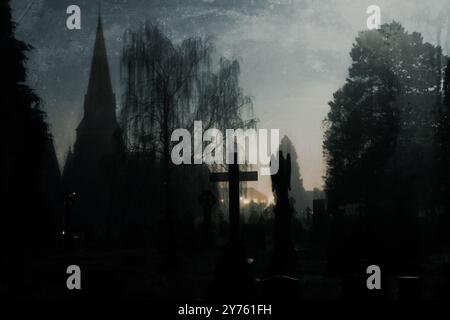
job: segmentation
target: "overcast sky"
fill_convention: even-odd
[[[343,85],[350,64],[349,51],[358,32],[366,29],[367,7],[374,3],[381,8],[381,22],[400,21],[409,32],[421,32],[426,41],[436,44],[438,29],[441,28],[441,42],[446,52],[449,26],[443,12],[449,12],[449,0],[360,1],[350,0],[127,0],[105,1],[101,3],[107,49],[117,102],[120,103],[119,60],[123,31],[148,19],[157,22],[172,39],[176,41],[191,36],[213,36],[218,55],[239,59],[242,71],[241,82],[246,93],[254,97],[255,116],[260,119],[259,128],[279,128],[282,135],[287,134],[293,142],[298,152],[301,171],[306,189],[322,188],[324,169],[322,154],[322,122],[328,110],[328,103],[334,91]],[[12,0],[14,20],[21,20],[16,32],[17,37],[30,43],[35,49],[29,56],[29,82],[43,99],[54,139],[58,158],[62,161],[68,148],[74,141],[76,127],[81,118],[83,99],[87,87],[88,73],[95,33],[98,2],[90,0]],[[81,7],[81,30],[66,30],[66,7],[75,3]],[[265,191],[270,189],[266,179],[259,187]]]

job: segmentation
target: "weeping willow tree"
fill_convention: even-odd
[[[211,39],[189,38],[175,45],[156,25],[146,24],[137,30],[128,31],[125,36],[125,44],[122,54],[121,67],[122,81],[125,89],[123,95],[123,106],[121,112],[121,121],[124,126],[125,140],[130,151],[153,152],[156,157],[165,155],[170,142],[170,132],[177,128],[184,128],[192,130],[194,121],[202,121],[204,130],[214,126],[219,129],[253,127],[257,121],[252,117],[252,99],[245,95],[239,83],[240,66],[237,60],[220,59],[216,68],[211,68],[211,58],[214,48]]]
[[[178,128],[184,128],[192,132],[194,128],[194,121],[202,121],[204,131],[213,126],[221,131],[230,128],[243,128],[254,127],[256,122],[252,115],[252,99],[244,94],[239,82],[240,68],[238,61],[221,58],[216,65],[212,65],[213,44],[209,38],[192,37],[177,43],[173,42],[155,25],[148,23],[135,30],[126,31],[121,61],[121,75],[123,86],[122,106],[120,119],[124,134],[124,140],[130,152],[145,154],[161,168],[162,179],[163,209],[167,218],[167,225],[172,226],[171,176],[172,164],[170,159],[171,133]],[[173,231],[168,229],[169,245],[173,247]]]

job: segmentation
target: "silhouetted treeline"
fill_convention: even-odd
[[[9,296],[26,296],[31,293],[26,289],[31,271],[31,262],[50,250],[55,249],[57,233],[61,231],[57,215],[62,205],[59,187],[59,171],[51,139],[45,119],[44,112],[40,109],[41,101],[31,88],[26,85],[26,53],[32,48],[25,43],[16,39],[14,35],[15,25],[11,19],[10,1],[2,1],[0,5],[0,48],[2,55],[0,62],[1,75],[0,105],[1,137],[0,176],[1,190],[1,221],[0,226],[1,278]]]

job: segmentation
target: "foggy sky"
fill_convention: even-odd
[[[366,8],[372,4],[380,5],[382,22],[398,21],[410,32],[416,31],[421,33],[426,41],[436,44],[438,32],[441,28],[441,44],[447,53],[448,24],[447,17],[442,14],[449,12],[449,1],[439,0],[370,1],[340,0],[278,0],[165,0],[126,0],[108,1],[102,0],[101,4],[106,43],[116,100],[120,108],[119,60],[124,30],[148,19],[158,23],[173,40],[177,41],[190,36],[213,36],[217,54],[230,58],[238,58],[241,64],[241,84],[247,94],[254,97],[255,116],[260,119],[259,128],[280,128],[282,136],[287,133],[298,151],[301,171],[306,189],[321,188],[323,183],[324,166],[322,154],[322,122],[328,110],[328,103],[333,93],[344,84],[350,62],[349,51],[358,32],[366,29]],[[29,55],[29,83],[42,98],[54,138],[58,158],[62,164],[68,148],[74,141],[75,129],[81,118],[94,40],[98,8],[96,0],[12,0],[13,16],[16,21],[23,17],[16,31],[17,37],[33,45],[35,49]],[[81,7],[81,30],[66,30],[66,7],[75,3]],[[263,191],[271,190],[267,179],[257,185]]]

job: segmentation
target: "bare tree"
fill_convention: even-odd
[[[171,133],[175,128],[185,128],[192,132],[194,120],[202,121],[204,130],[214,126],[219,129],[255,126],[255,120],[252,116],[252,102],[250,97],[244,95],[239,83],[240,66],[238,62],[221,58],[214,73],[211,62],[214,46],[209,38],[204,39],[196,37],[189,38],[179,43],[174,43],[156,26],[148,23],[133,31],[128,31],[125,36],[125,43],[122,55],[121,68],[122,80],[124,87],[121,120],[125,141],[130,151],[150,153],[153,159],[159,163],[162,170],[163,210],[166,214],[167,226],[171,229],[173,215],[171,207],[171,179],[172,165],[170,159]],[[168,230],[169,252],[174,251],[173,230]]]

